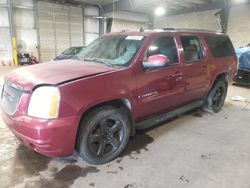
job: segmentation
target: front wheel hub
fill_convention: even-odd
[[[105,118],[98,122],[94,127],[91,134],[90,135],[88,140],[88,144],[91,151],[95,156],[100,157],[106,156],[111,154],[117,150],[121,144],[122,140],[124,136],[124,129],[120,120],[112,117],[109,118]]]

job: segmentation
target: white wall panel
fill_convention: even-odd
[[[36,57],[38,57],[37,40],[37,31],[35,27],[35,16],[33,4],[33,0],[21,0],[23,1],[18,0],[14,0],[13,15],[14,26],[16,34],[17,44],[18,47],[21,42],[26,44],[25,46],[27,47],[23,48],[19,48],[17,50],[21,52],[33,53]]]
[[[86,33],[85,35],[86,39],[85,37],[86,45],[90,44],[93,40],[97,39],[99,36],[98,34],[94,34]]]
[[[35,28],[34,15],[34,11],[32,10],[19,8],[15,8],[13,9],[14,17],[13,15],[14,19],[14,24],[16,28],[27,29],[33,29]]]
[[[14,7],[15,6],[28,7],[33,8],[33,0],[13,0]]]
[[[99,32],[99,20],[97,19],[92,18],[88,17],[84,19],[84,24],[85,32],[89,33],[93,33],[98,34]]]
[[[97,7],[86,7],[84,10],[84,16],[85,14],[84,20],[85,38],[85,45],[87,45],[97,38],[99,37],[99,20],[94,18],[92,18],[99,15],[99,11]]]
[[[116,20],[121,20],[134,22],[145,23],[149,22],[149,16],[144,14],[130,12],[124,11],[116,11],[114,14],[115,21]],[[113,17],[113,13],[111,12],[105,14],[106,17]]]
[[[12,62],[13,59],[12,52],[11,39],[10,32],[9,28],[1,28],[0,26],[0,64],[1,62],[0,66],[2,64],[6,64],[8,62]]]
[[[7,0],[0,0],[0,4],[6,5],[7,4]]]
[[[99,15],[99,11],[97,7],[87,6],[89,7],[85,7],[84,12],[85,15],[90,16],[98,16]]]
[[[6,7],[0,7],[0,27],[9,27],[8,10]]]
[[[12,64],[13,60],[12,49],[10,32],[9,23],[8,13],[8,9],[5,7],[0,7],[0,66],[3,65]],[[5,0],[0,0],[0,4],[7,4],[7,1]]]
[[[196,12],[180,15],[165,17],[167,16],[160,17],[156,17],[154,22],[155,24],[155,28],[171,27],[188,28],[206,29],[215,30],[219,30],[219,27],[217,23],[216,18],[214,15],[219,10],[213,10],[209,11]],[[227,33],[228,33],[235,47],[246,46],[250,41],[250,37],[249,33],[250,29],[250,5],[243,5],[239,6],[231,7],[229,16],[228,25],[228,29]]]
[[[32,29],[28,30],[25,30],[20,29],[16,30],[16,32],[17,44],[19,41],[23,41],[25,42],[27,46],[25,50],[24,48],[23,51],[30,53],[32,53],[37,57],[38,57],[37,44],[37,31],[35,29],[31,30]]]
[[[211,11],[194,12],[186,14],[179,15],[173,16],[169,16],[155,17],[154,24],[156,25],[153,27],[158,28],[184,28],[199,29],[218,30],[219,30],[219,27],[217,23],[215,15],[214,14],[219,11],[217,10],[209,10]]]
[[[115,20],[112,25],[112,32],[119,32],[123,30],[135,31],[139,31],[141,27],[144,29],[148,29],[148,25],[147,25],[143,23],[133,22],[121,20]]]
[[[232,7],[230,10],[229,20],[228,25],[228,33],[235,47],[238,47],[245,46],[250,43],[250,5],[241,5],[243,6]]]
[[[146,24],[149,23],[149,19],[148,15],[143,14],[135,13],[124,11],[116,11],[114,14],[114,20],[112,26],[112,32],[118,32],[124,30],[129,30],[133,31],[137,30],[137,31],[142,27],[143,29],[147,29],[150,27]],[[112,18],[113,17],[113,13],[111,11],[110,13],[106,13],[105,16],[108,17]]]

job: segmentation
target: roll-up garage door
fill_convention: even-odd
[[[62,5],[44,2],[39,1],[37,6],[38,10],[38,25],[40,48],[40,54],[41,62],[49,61],[58,54],[62,52],[66,49],[73,46],[84,46],[83,34],[84,36],[83,27],[83,17],[82,8]]]

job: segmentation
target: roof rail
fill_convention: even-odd
[[[212,30],[198,29],[192,29],[188,28],[190,29],[184,28],[162,28],[162,30],[167,31],[188,31],[203,32],[209,32],[224,33],[222,31],[216,30]]]

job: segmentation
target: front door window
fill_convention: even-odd
[[[168,57],[169,61],[168,65],[175,64],[179,63],[177,50],[174,38],[171,36],[165,36],[157,39],[151,44],[147,51],[144,61],[146,61],[149,56],[158,55],[163,55]]]

